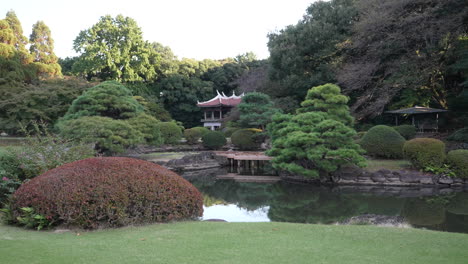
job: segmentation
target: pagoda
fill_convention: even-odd
[[[232,96],[227,97],[224,93],[220,93],[217,90],[217,96],[207,101],[203,102],[198,102],[197,106],[203,109],[204,114],[203,119],[200,121],[203,122],[203,126],[208,128],[212,130],[216,130],[220,128],[222,124],[223,119],[230,110],[241,102],[241,98],[245,95],[243,94],[236,96],[234,92]]]

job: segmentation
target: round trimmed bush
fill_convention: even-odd
[[[402,158],[402,153],[403,147],[405,140],[401,135],[392,128],[388,126],[382,125],[378,125],[371,128],[362,138],[359,143],[362,147],[362,148],[366,150],[369,155],[378,157],[389,158]]]
[[[448,153],[447,156],[447,161],[451,166],[455,173],[457,177],[462,178],[468,178],[468,150],[462,149],[456,149],[458,150],[453,150]]]
[[[407,140],[414,138],[416,134],[416,129],[414,126],[410,125],[401,125],[399,126],[393,127],[397,132]]]
[[[31,207],[36,212],[55,224],[60,224],[76,226],[83,228],[114,227],[132,224],[172,221],[200,217],[203,211],[203,198],[199,191],[190,183],[175,173],[151,162],[128,158],[118,157],[99,157],[86,159],[66,164],[51,170],[39,176],[24,184],[14,193],[11,206],[14,217],[21,216],[21,207]]]
[[[441,167],[444,162],[446,157],[445,150],[445,144],[441,141],[436,139],[430,138],[418,138],[407,141],[404,145],[403,150],[405,158],[411,162],[413,166],[417,168],[422,169],[429,166],[434,167]]]
[[[233,133],[239,130],[241,128],[235,127],[228,127],[224,129],[223,128],[223,132],[226,137],[231,137]]]
[[[193,127],[195,128],[185,129],[184,134],[185,139],[186,139],[188,144],[197,144],[200,138],[207,133],[211,132],[210,131],[210,130],[204,127]]]
[[[210,149],[218,149],[225,145],[227,141],[223,133],[219,131],[211,131],[202,136],[202,138],[203,146]]]
[[[182,132],[180,127],[174,122],[160,122],[158,124],[163,140],[164,144],[175,144],[179,142],[182,137]]]
[[[259,145],[255,140],[254,135],[255,137],[256,132],[253,131],[248,129],[242,129],[235,131],[231,136],[231,141],[233,145],[241,150],[252,150],[256,149],[260,146]]]
[[[141,113],[137,116],[126,120],[131,126],[142,134],[144,139],[147,144],[157,146],[161,145],[163,140],[158,126],[159,120],[147,114]]]

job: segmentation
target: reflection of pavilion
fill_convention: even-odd
[[[220,94],[217,90],[217,96],[208,101],[202,102],[198,102],[196,106],[203,108],[204,114],[204,118],[200,121],[204,123],[203,126],[212,129],[210,130],[215,130],[220,128],[222,124],[223,119],[230,110],[241,102],[241,99],[244,94],[236,96],[234,91],[232,96],[227,96],[223,93]]]

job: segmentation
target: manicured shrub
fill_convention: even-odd
[[[460,129],[456,131],[448,137],[446,138],[451,141],[456,141],[461,142],[468,143],[468,127],[466,127],[461,129]]]
[[[231,141],[233,145],[241,150],[254,150],[258,148],[260,144],[255,141],[255,136],[256,132],[246,129],[242,129],[235,131],[231,136]]]
[[[403,147],[404,157],[410,161],[414,167],[421,169],[428,167],[441,167],[444,162],[446,157],[445,150],[445,144],[441,141],[436,139],[430,138],[416,138],[406,142]]]
[[[160,129],[164,144],[175,144],[179,142],[182,137],[182,131],[180,127],[174,122],[160,122],[159,124],[158,122],[159,129]]]
[[[460,149],[456,150],[454,150],[450,151],[447,155],[447,161],[451,166],[457,177],[464,178],[468,178],[468,150]]]
[[[202,127],[193,127],[195,128],[185,129],[184,132],[184,136],[187,141],[188,144],[197,144],[200,138],[207,133],[211,132],[210,131],[208,128]]]
[[[71,140],[88,142],[95,144],[95,148],[98,152],[109,154],[122,152],[127,148],[134,145],[139,144],[144,142],[143,135],[137,130],[132,127],[128,122],[121,120],[115,120],[107,117],[95,116],[90,117],[83,117],[63,122],[61,122],[59,126],[60,130],[60,135]]]
[[[412,125],[402,125],[394,127],[393,127],[397,132],[407,140],[414,138],[416,134],[416,128]]]
[[[161,145],[163,142],[159,126],[158,127],[159,120],[149,115],[142,113],[140,113],[137,117],[131,118],[126,121],[131,125],[131,126],[142,134],[144,139],[147,144],[157,146]]]
[[[405,139],[397,132],[392,128],[388,126],[382,125],[378,125],[371,128],[362,138],[359,143],[367,152],[368,155],[379,157],[388,158],[401,158],[402,154],[403,144],[405,143]]]
[[[219,131],[211,131],[202,136],[202,138],[203,146],[210,149],[218,149],[225,145],[227,141],[223,133]]]
[[[20,168],[20,164],[21,165],[13,151],[10,149],[0,148],[0,178],[5,177],[9,178],[10,179],[17,179],[22,178],[23,173],[22,172]]]
[[[233,133],[239,130],[241,128],[235,127],[228,127],[224,129],[223,132],[226,137],[231,137]]]
[[[49,221],[56,225],[61,224],[75,226],[82,228],[115,227],[133,224],[157,222],[164,222],[201,217],[203,210],[203,198],[199,191],[187,181],[173,172],[153,163],[136,159],[117,157],[101,157],[99,158],[91,158],[70,163],[51,170],[22,185],[14,194],[12,198],[11,210],[15,218],[22,214],[21,208],[26,207],[33,208],[35,213],[43,216]]]

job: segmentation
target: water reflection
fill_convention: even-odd
[[[267,221],[332,224],[356,216],[366,214],[372,214],[392,216],[403,216],[408,223],[416,227],[437,230],[468,233],[468,192],[454,192],[442,195],[431,194],[426,191],[418,195],[418,190],[405,189],[399,192],[393,187],[391,192],[366,192],[361,189],[352,190],[348,187],[344,189],[329,187],[295,184],[280,182],[273,184],[247,183],[241,183],[229,180],[216,180],[213,175],[207,174],[202,177],[186,177],[204,194],[205,202],[205,210],[204,219],[216,218],[234,222]]]

